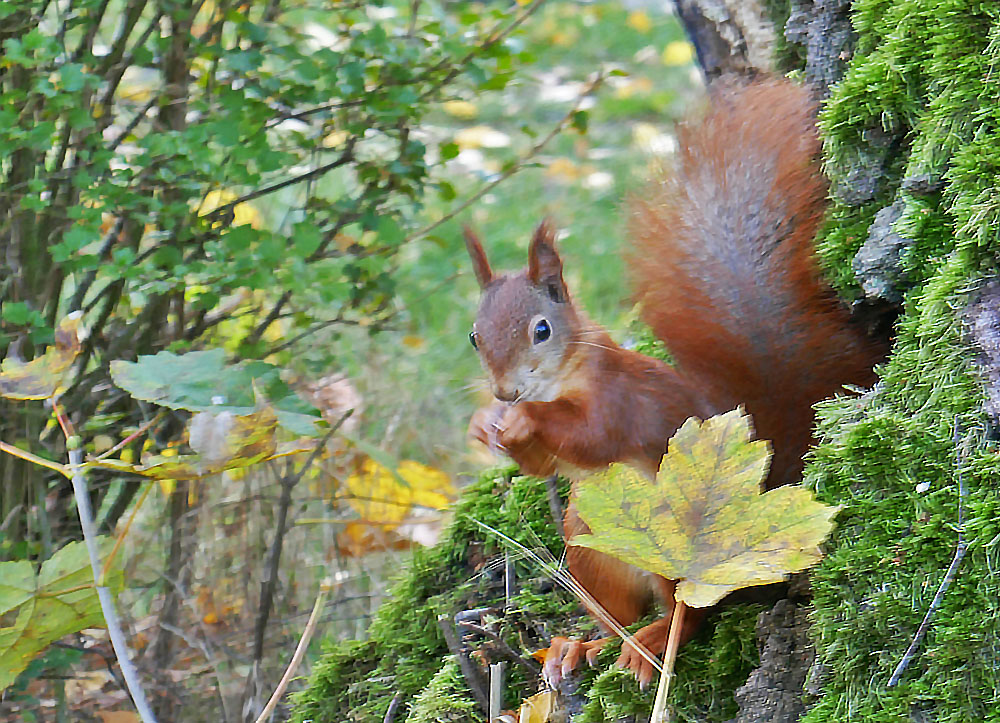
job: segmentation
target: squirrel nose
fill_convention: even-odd
[[[517,398],[518,394],[517,390],[509,391],[496,386],[493,391],[496,398],[501,401],[506,402],[512,402]]]

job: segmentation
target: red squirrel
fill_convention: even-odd
[[[527,269],[517,274],[494,275],[480,241],[467,228],[466,242],[483,296],[470,339],[478,352],[498,402],[477,412],[470,425],[470,435],[507,453],[527,473],[543,475],[560,468],[597,469],[622,461],[655,475],[670,436],[690,416],[705,418],[743,405],[753,418],[757,436],[772,442],[773,454],[766,488],[800,481],[802,457],[812,442],[813,404],[842,390],[843,384],[870,385],[882,350],[857,326],[821,277],[811,244],[824,212],[827,186],[818,166],[819,145],[813,100],[806,89],[778,79],[716,89],[705,117],[679,125],[677,162],[631,204],[629,263],[642,318],[668,347],[674,366],[618,346],[574,304],[565,283],[552,225],[543,221],[531,240]],[[641,617],[652,597],[659,597],[669,614],[636,633],[639,641],[655,655],[663,654],[675,585],[590,549],[570,546],[567,551],[568,570],[621,625],[629,625]],[[584,643],[555,639],[546,662],[546,677],[558,681],[586,655],[590,661],[603,641]],[[646,684],[653,667],[626,644],[618,661]],[[570,505],[563,526],[567,538],[589,531]],[[690,638],[701,618],[692,614],[684,636]]]

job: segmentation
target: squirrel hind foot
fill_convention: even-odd
[[[582,641],[558,636],[551,639],[543,666],[542,675],[547,685],[553,689],[557,689],[560,683],[565,679],[578,667],[582,660],[586,660],[589,665],[593,666],[599,653],[611,638],[606,638],[590,641]]]

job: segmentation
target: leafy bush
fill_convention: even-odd
[[[2,63],[0,82],[0,232],[6,250],[0,263],[0,356],[31,358],[52,339],[56,320],[69,311],[82,310],[89,334],[64,401],[92,430],[111,423],[121,429],[141,418],[137,407],[105,386],[108,361],[166,349],[181,350],[218,338],[239,357],[258,358],[293,348],[321,328],[338,327],[382,328],[393,314],[398,253],[408,241],[441,154],[437,140],[417,131],[429,111],[454,93],[501,90],[520,65],[505,39],[533,8],[472,6],[455,15],[439,3],[339,3],[323,10],[293,0],[245,3],[237,10],[224,4],[183,2],[164,5],[142,0],[84,1],[65,11],[61,6],[16,0],[0,8]],[[48,485],[36,487],[23,463],[0,456],[0,519],[22,503],[39,510]],[[47,455],[61,453],[37,442],[46,413],[5,402],[0,403],[0,437]],[[35,524],[15,518],[5,530],[8,540],[20,541]],[[123,499],[110,508],[119,515],[136,489],[126,485]]]

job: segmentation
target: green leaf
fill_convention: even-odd
[[[140,356],[137,362],[111,361],[111,374],[114,382],[134,397],[166,407],[197,412],[228,413],[245,416],[258,410],[255,389],[275,410],[279,425],[296,435],[317,436],[320,432],[318,411],[298,396],[280,377],[280,368],[265,362],[255,361],[226,365],[226,352],[222,348],[178,354],[163,352],[150,356]]]
[[[9,686],[21,671],[51,643],[68,634],[90,627],[103,627],[104,623],[86,547],[83,542],[71,542],[43,563],[37,577],[30,562],[22,561],[0,563],[0,611],[13,624],[0,628],[0,690]],[[112,567],[103,583],[114,591],[121,590],[123,578],[120,567]],[[102,559],[113,547],[114,541],[109,538],[99,538]]]
[[[38,312],[34,310],[25,302],[11,302],[7,301],[2,303],[2,311],[0,311],[0,318],[12,325],[19,326],[29,325],[36,326],[44,326],[44,317]]]
[[[816,502],[809,490],[800,486],[785,486],[760,495],[760,487],[768,468],[770,453],[766,441],[751,441],[750,419],[737,410],[701,422],[691,417],[673,436],[655,481],[624,465],[614,465],[607,471],[589,478],[578,485],[577,510],[594,534],[574,537],[570,543],[595,549],[662,576],[680,581],[675,594],[676,599],[694,607],[710,606],[735,589],[781,581],[788,573],[805,569],[821,559],[820,544],[833,528],[832,519],[839,509]]]
[[[313,223],[302,222],[295,225],[293,231],[293,240],[297,253],[304,257],[308,256],[317,250],[322,240],[322,236],[317,226]]]
[[[389,215],[383,215],[378,218],[376,226],[376,230],[381,240],[391,246],[397,245],[401,243],[405,240],[405,233],[397,221]]]
[[[440,198],[445,201],[450,201],[457,197],[457,193],[454,187],[450,182],[442,180],[438,183],[439,194]]]

